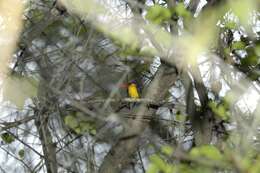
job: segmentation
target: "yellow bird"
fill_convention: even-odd
[[[128,86],[128,93],[129,97],[134,98],[135,99],[140,98],[137,87],[138,86],[134,83],[130,83]]]

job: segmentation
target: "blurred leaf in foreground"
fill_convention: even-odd
[[[190,155],[195,158],[201,158],[201,157],[203,158],[219,161],[223,159],[223,157],[219,150],[215,147],[210,145],[207,145],[203,146],[194,148],[190,151]]]
[[[3,98],[5,101],[9,101],[14,104],[20,109],[22,109],[24,105],[26,99],[33,97],[37,95],[37,91],[38,85],[37,81],[32,78],[29,77],[19,76],[15,74],[16,75],[10,75],[4,79],[3,84]]]
[[[19,0],[11,0],[9,1],[1,1],[0,6],[0,17],[1,21],[0,38],[0,50],[1,54],[0,61],[0,75],[5,75],[8,71],[8,64],[10,61],[11,55],[13,52],[15,48],[17,39],[19,38],[19,35],[22,28],[22,18],[23,6],[23,2]],[[15,8],[14,6],[15,3]]]
[[[156,5],[153,6],[149,8],[148,12],[147,13],[146,18],[150,21],[156,24],[161,24],[162,22],[171,18],[171,13],[169,9],[162,6],[156,4]]]

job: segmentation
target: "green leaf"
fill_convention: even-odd
[[[169,9],[157,4],[149,8],[146,15],[146,19],[147,19],[152,22],[156,24],[160,24],[164,21],[169,20],[171,17],[171,13]]]
[[[136,34],[134,30],[132,28],[126,27],[121,27],[120,29],[113,31],[115,32],[110,33],[111,38],[114,39],[115,44],[116,44],[122,47],[126,54],[136,53],[138,49],[139,45],[139,39]]]
[[[133,46],[129,45],[128,46],[126,45],[121,45],[122,48],[120,52],[119,50],[120,55],[124,57],[129,55],[136,56],[140,56],[140,52],[138,48],[132,45]]]
[[[232,1],[228,1],[233,13],[238,17],[241,24],[247,29],[248,29],[250,16],[251,12],[254,11],[257,6],[255,3],[257,1],[251,0],[241,0],[237,1],[231,0]]]
[[[185,17],[189,17],[191,14],[190,13],[186,8],[184,4],[185,3],[178,3],[175,8],[175,12],[176,12],[178,16]]]
[[[231,47],[233,51],[234,49],[237,50],[241,50],[245,49],[246,46],[244,42],[240,41],[237,41],[231,44],[233,45]]]
[[[79,126],[82,130],[83,131],[87,131],[93,128],[91,124],[87,122],[81,122],[80,121]]]
[[[175,172],[186,173],[194,173],[194,169],[191,168],[190,165],[184,164],[180,164],[176,165],[176,170],[179,170]]]
[[[248,172],[253,173],[259,173],[260,171],[260,163],[259,165],[260,161],[260,157],[258,155],[257,160],[254,160],[256,161],[252,164],[251,165]]]
[[[75,116],[71,115],[67,115],[64,120],[65,124],[66,125],[70,128],[74,130],[76,129],[74,128],[77,128],[79,124],[77,118]]]
[[[165,47],[165,48],[169,48],[173,45],[173,41],[172,37],[169,33],[162,30],[158,30],[155,34],[154,37],[155,41],[159,43]]]
[[[190,155],[195,158],[198,159],[201,157],[208,159],[219,161],[221,161],[223,158],[222,154],[220,152],[216,147],[209,145],[206,145],[202,146],[194,148],[190,151]]]
[[[254,49],[255,49],[255,54],[258,56],[260,56],[260,43],[259,43],[257,44],[256,45]]]
[[[230,54],[231,53],[229,48],[224,48],[224,52],[225,56],[229,56]]]
[[[250,171],[248,172],[253,173],[259,173],[260,171],[260,166],[259,162],[257,163],[256,163],[250,167]]]
[[[16,75],[11,75],[4,79],[3,82],[3,98],[5,101],[9,101],[14,104],[20,109],[22,109],[24,105],[26,99],[37,96],[38,82],[32,78],[28,77],[21,76],[14,74]]]
[[[24,148],[23,150],[22,148],[21,151],[20,149],[18,153],[19,157],[23,159],[25,154]]]
[[[153,164],[157,165],[157,166],[160,170],[164,168],[166,164],[165,163],[158,155],[155,154],[151,156],[150,159]]]
[[[166,146],[168,145],[164,146],[161,148],[162,153],[167,154],[165,155],[171,156],[173,153],[174,149],[170,146]]]
[[[235,29],[237,26],[236,22],[232,21],[229,21],[225,23],[225,28],[230,29]]]
[[[142,49],[140,51],[140,55],[145,56],[153,56],[158,55],[158,51],[154,48],[149,46],[144,46],[146,47],[142,47]]]
[[[254,66],[258,64],[258,57],[255,55],[251,55],[253,56],[248,56],[245,58],[241,59],[241,65],[244,66]]]
[[[247,169],[251,167],[252,166],[251,163],[251,159],[247,157],[245,157],[240,160],[240,165],[243,169]]]
[[[74,127],[74,131],[78,134],[82,134],[82,131],[80,127],[76,127],[75,129]]]
[[[147,171],[145,172],[148,173],[158,173],[159,171],[159,167],[158,169],[157,165],[153,164],[150,164]]]
[[[229,109],[231,103],[234,103],[238,98],[237,99],[237,94],[231,90],[230,90],[227,92],[226,93],[223,99],[223,106],[226,108],[224,109]]]
[[[208,106],[209,104],[209,106],[215,114],[216,115],[223,120],[228,120],[229,118],[228,110],[226,109],[226,105],[222,104],[224,103],[218,104],[216,102],[210,101],[212,102],[209,102]]]
[[[91,129],[89,133],[92,135],[96,135],[97,133],[96,129]]]
[[[88,118],[81,112],[73,112],[64,117],[64,121],[65,125],[66,125],[74,132],[78,134],[90,133],[91,135],[95,135],[96,133],[96,125],[94,121],[88,120]]]
[[[1,136],[2,140],[6,143],[9,144],[15,141],[15,138],[13,137],[14,136],[8,133],[3,133]]]
[[[162,159],[163,158],[161,158],[157,155],[155,154],[151,156],[150,159],[152,163],[156,165],[159,169],[160,170],[164,172],[165,173],[171,173],[173,171],[173,167]]]
[[[175,117],[176,121],[181,122],[185,122],[187,117],[186,115],[180,114],[177,113]]]
[[[93,135],[97,134],[96,133],[95,123],[93,122],[80,122],[79,125],[80,131],[81,129],[80,133],[82,134],[88,132]]]
[[[259,62],[259,58],[257,56],[256,52],[255,47],[249,46],[251,47],[247,47],[246,50],[247,56],[245,58],[241,59],[241,65],[244,66],[256,66]]]

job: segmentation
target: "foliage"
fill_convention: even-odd
[[[21,159],[23,159],[25,154],[25,152],[22,148],[21,150],[19,150],[18,154]]]
[[[14,75],[11,75],[4,80],[3,87],[3,96],[4,100],[9,101],[13,103],[20,109],[22,109],[24,106],[25,100],[31,97],[35,97],[37,94],[37,90],[38,86],[37,81],[30,77],[26,77],[20,76],[16,74],[12,74]]]
[[[169,9],[157,4],[149,8],[148,13],[147,11],[146,17],[147,19],[155,24],[160,24],[164,21],[166,21],[170,19],[171,17],[171,11]]]
[[[209,102],[209,106],[215,114],[217,116],[218,116],[223,120],[227,120],[229,119],[229,115],[228,110],[225,106],[225,105],[221,103],[219,104],[218,104],[214,102]]]
[[[3,141],[7,144],[9,144],[15,141],[15,138],[9,133],[4,133],[0,135],[2,136],[1,137]]]
[[[65,125],[69,127],[71,129],[78,134],[90,133],[91,135],[95,135],[96,133],[95,123],[90,121],[87,121],[81,118],[83,117],[76,113],[75,114],[67,115],[65,116],[64,121]]]

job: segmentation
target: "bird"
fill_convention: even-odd
[[[128,96],[128,98],[135,99],[141,98],[140,97],[140,93],[139,95],[140,88],[137,87],[139,86],[135,80],[131,80],[131,81],[126,83],[122,83],[120,86],[120,88],[124,88],[126,92],[126,93]],[[118,108],[116,112],[117,112],[126,107],[126,108],[130,109],[136,106],[137,105],[134,101],[134,103],[125,103]]]
[[[140,98],[139,92],[138,91],[137,84],[133,81],[131,81],[128,85],[128,94],[130,98],[136,99]]]

